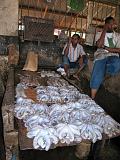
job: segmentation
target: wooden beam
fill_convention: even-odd
[[[93,15],[95,2],[94,1],[92,2],[89,1],[88,5],[88,9],[87,20],[87,30],[92,23],[93,19]]]
[[[66,3],[66,12],[62,19],[60,23],[60,27],[62,25],[65,19],[66,15],[69,11],[69,8],[67,11],[67,1]]]
[[[71,22],[68,28],[69,29],[70,29],[72,25],[75,21],[77,17],[78,17],[80,13],[78,13]]]
[[[42,18],[45,18],[46,12],[47,14],[48,6],[49,5],[46,5],[45,10],[43,14]]]
[[[66,15],[62,18],[62,19],[60,23],[60,27],[62,25],[65,19]],[[65,13],[67,14],[69,11],[69,10]]]
[[[57,4],[58,0],[55,0],[54,4],[52,8],[53,13],[54,12],[56,4]],[[49,14],[49,18],[50,20],[50,16]]]
[[[27,16],[27,9],[22,9],[22,14],[23,18],[25,16]],[[76,15],[74,14],[69,14],[69,13],[65,16],[67,17],[71,17],[76,18]],[[78,15],[78,18],[81,18],[86,19],[88,17],[84,15]],[[50,14],[56,14],[57,17],[59,14],[62,16],[64,13],[60,13],[57,14],[53,12],[51,13],[51,11],[50,13],[48,9],[48,13]],[[35,10],[31,9],[30,8],[29,12],[33,12]],[[99,19],[97,19],[98,20],[96,21],[103,22],[103,20]],[[41,9],[40,11],[36,11],[39,12],[41,15]],[[97,18],[93,18],[93,20],[96,20],[96,19]],[[32,16],[32,14],[29,15]]]
[[[101,3],[97,3],[96,7],[97,9],[94,15],[95,18],[98,14],[98,13],[99,11],[99,14],[102,9],[102,5],[99,4]]]
[[[65,11],[61,11],[61,12],[57,10],[54,10],[53,12],[53,10],[49,8],[47,11],[49,13],[61,15],[65,15],[65,14],[66,12]],[[44,8],[40,8],[36,7],[38,8],[32,7],[30,5],[29,10],[35,11],[36,8],[36,11],[41,11],[42,10],[43,12]],[[67,16],[69,16],[76,17],[76,13],[74,13],[68,12],[66,15]],[[27,10],[28,6],[27,5],[23,5],[22,8],[23,9]],[[83,16],[83,18],[84,18],[84,17]]]
[[[56,10],[53,11],[52,9],[47,9],[47,13],[51,14],[62,15],[60,16],[65,15],[65,12],[66,14],[67,15],[65,16],[71,17],[72,16],[75,20],[76,16],[76,13],[67,12],[67,14],[66,12],[62,11],[60,12]],[[30,6],[29,9],[29,13],[31,11],[35,11],[35,10],[36,9],[36,11],[40,12],[42,12],[40,11],[44,9],[39,8],[35,8]],[[79,13],[77,14],[78,18],[82,18],[85,19],[88,17],[84,15],[80,15]],[[27,12],[27,7],[29,7],[25,5],[23,6],[22,7],[23,13],[25,9]],[[98,21],[103,22],[103,20],[96,18],[98,19],[93,18],[93,19]]]
[[[97,2],[111,6],[109,5],[114,6],[115,6],[119,4],[120,3],[116,1],[112,2],[114,1],[111,2],[106,0],[90,0],[88,1],[93,1]]]
[[[107,15],[107,17],[111,16],[115,17],[115,9],[112,9]],[[114,15],[113,16],[113,14],[114,14]]]

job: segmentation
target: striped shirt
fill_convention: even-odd
[[[78,43],[75,49],[72,45],[72,42],[69,47],[69,51],[68,56],[70,62],[76,62],[80,56],[85,55],[86,55],[86,54],[83,49],[83,47],[79,44]],[[67,43],[64,47],[62,54],[64,55],[64,52],[67,46]]]

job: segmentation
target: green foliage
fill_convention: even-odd
[[[68,0],[68,6],[72,7],[70,8],[76,11],[80,11],[79,12],[83,10],[85,6],[85,0]]]

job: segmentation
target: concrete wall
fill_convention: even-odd
[[[0,0],[0,35],[15,36],[19,35],[18,34],[18,0]]]

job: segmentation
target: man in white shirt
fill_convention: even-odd
[[[111,75],[114,75],[120,72],[120,60],[119,56],[120,52],[120,34],[119,34],[115,32],[114,33],[114,29],[116,25],[115,20],[113,17],[107,17],[105,21],[105,24],[102,32],[98,34],[96,39],[97,41],[96,43],[98,48],[94,55],[95,61],[94,59],[94,64],[92,73],[90,83],[91,91],[91,95],[92,99],[94,99],[99,88],[104,79],[105,74],[107,73]]]
[[[67,75],[68,75],[69,71],[69,68],[75,68],[77,67],[82,69],[86,62],[83,57],[84,56],[86,55],[84,51],[82,46],[79,43],[80,36],[78,34],[74,34],[67,44],[65,46],[62,53],[64,55],[63,57],[64,69]]]

